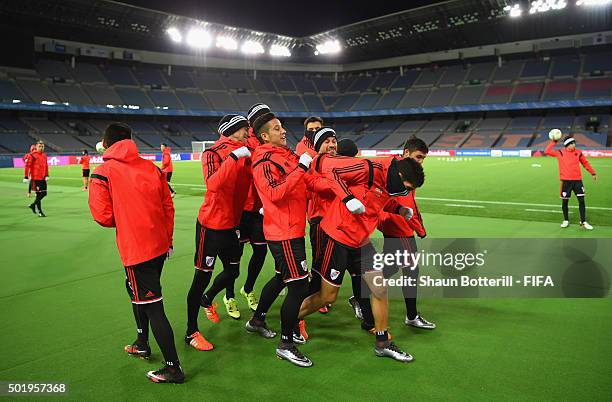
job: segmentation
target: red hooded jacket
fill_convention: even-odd
[[[235,229],[239,224],[247,196],[252,183],[252,166],[250,158],[237,158],[231,152],[246,145],[225,136],[221,136],[214,145],[204,151],[201,158],[203,174],[206,186],[204,201],[199,211],[198,220],[202,226],[211,229],[220,230]]]
[[[304,237],[305,233],[306,209],[306,184],[303,178],[307,170],[305,166],[298,164],[299,157],[287,147],[281,147],[270,144],[263,144],[256,149],[253,155],[253,179],[264,208],[264,235],[267,240],[278,241]]]
[[[30,177],[30,172],[32,157],[31,153],[36,150],[36,145],[32,145],[30,148],[29,152],[24,155],[22,159],[23,159],[24,163],[24,175],[25,179]]]
[[[164,254],[172,245],[174,222],[174,207],[165,176],[153,163],[140,157],[135,143],[131,140],[123,140],[114,144],[106,150],[103,156],[104,163],[96,168],[92,174],[89,193],[89,207],[94,220],[103,227],[116,227],[116,240],[123,266],[133,266]]]
[[[314,145],[305,135],[298,143],[296,147],[296,153],[299,157],[300,156],[304,153],[308,153],[310,156],[314,158],[317,154],[317,153],[314,149]]]
[[[46,153],[42,152],[35,151],[30,153],[31,157],[29,173],[31,180],[45,180],[45,178],[49,176],[49,173]]]
[[[403,216],[386,212],[381,212],[377,228],[387,237],[412,237],[415,231],[419,237],[424,238],[426,235],[426,231],[417,205],[415,199],[416,190],[412,190],[407,196],[398,196],[397,201],[402,205],[409,207],[413,210],[413,215],[411,219],[407,221]]]
[[[262,204],[253,181],[249,190],[245,203],[244,210],[251,212],[258,212],[262,208]],[[256,148],[262,144],[253,132],[251,127],[249,129],[250,136],[247,139],[247,146],[252,154]]]
[[[170,147],[165,147],[165,148],[162,152],[162,167],[161,165],[162,172],[166,173],[173,172],[173,165],[171,155],[171,151]]]
[[[557,158],[559,169],[560,180],[582,180],[582,174],[580,166],[581,163],[591,175],[595,175],[596,173],[580,150],[576,149],[574,151],[570,151],[565,148],[560,150],[552,150],[557,143],[556,141],[551,141],[544,151],[546,155],[552,156]]]
[[[396,178],[395,168],[396,159],[392,157],[386,159],[381,162],[373,162],[369,160],[324,154],[317,157],[313,162],[315,169],[326,177],[340,181],[348,195],[344,199],[336,197],[321,222],[321,228],[333,239],[349,247],[358,248],[366,244],[371,234],[376,228],[379,216],[382,211],[398,213],[401,206],[389,192],[390,179],[397,196],[406,194],[398,174]],[[345,207],[344,203],[353,196],[365,205],[365,214],[353,214]]]

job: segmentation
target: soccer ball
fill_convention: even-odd
[[[106,149],[104,148],[103,143],[104,142],[100,141],[96,144],[96,150],[99,154],[103,154],[104,153]]]
[[[562,136],[562,132],[558,129],[551,129],[549,133],[549,138],[554,141],[558,141]]]

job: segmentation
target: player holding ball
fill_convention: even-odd
[[[568,136],[563,140],[564,149],[556,150],[553,149],[562,136],[560,129],[554,129],[549,132],[549,137],[551,141],[544,151],[545,155],[556,157],[558,162],[561,185],[561,190],[562,208],[564,219],[560,228],[567,228],[569,225],[569,215],[568,206],[572,191],[574,192],[578,200],[580,217],[580,225],[588,230],[594,229],[586,220],[586,208],[584,199],[585,191],[582,179],[582,174],[580,164],[592,175],[594,181],[597,181],[596,173],[587,160],[582,151],[576,149],[576,142],[574,137]]]

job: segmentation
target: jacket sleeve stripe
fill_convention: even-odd
[[[95,173],[91,175],[92,180],[93,179],[98,179],[103,181],[108,182],[108,178],[105,176],[103,176]]]

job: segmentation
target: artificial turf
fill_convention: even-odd
[[[2,314],[0,381],[68,382],[68,398],[78,400],[157,400],[180,399],[226,400],[281,399],[300,400],[513,399],[609,399],[612,394],[612,342],[611,299],[422,299],[418,307],[425,317],[439,324],[435,331],[425,332],[403,326],[404,305],[400,300],[391,300],[390,325],[395,341],[416,358],[410,365],[374,357],[371,336],[361,331],[346,302],[351,286],[343,286],[337,303],[327,317],[317,313],[307,321],[311,340],[300,349],[315,362],[312,369],[299,369],[274,357],[275,340],[266,340],[245,332],[244,323],[249,314],[242,296],[237,297],[243,315],[240,321],[229,319],[220,305],[221,324],[210,324],[201,314],[199,327],[216,348],[211,352],[197,352],[182,343],[185,327],[185,298],[191,281],[195,220],[204,190],[199,163],[175,163],[173,182],[176,189],[175,256],[166,264],[162,278],[165,308],[172,323],[181,361],[187,375],[187,383],[180,386],[151,384],[143,374],[162,365],[161,356],[154,342],[152,360],[143,361],[126,356],[122,347],[135,338],[134,323],[124,284],[124,275],[114,241],[114,231],[99,227],[92,220],[87,207],[87,194],[80,191],[79,167],[51,167],[48,197],[42,203],[48,218],[36,218],[26,206],[25,185],[20,183],[22,170],[0,169],[0,237],[2,248],[0,303]],[[559,229],[560,218],[556,161],[547,158],[519,159],[468,158],[460,160],[432,157],[426,161],[427,184],[416,193],[430,238],[485,237],[594,237],[606,245],[612,236],[612,182],[608,176],[612,160],[591,159],[592,166],[600,172],[600,183],[594,184],[586,177],[588,219],[596,228],[588,233],[577,226],[577,209],[572,209],[570,229]],[[256,286],[257,294],[273,270],[270,255]],[[268,320],[271,327],[279,330],[279,302],[272,307]],[[248,246],[242,266],[251,255]]]

